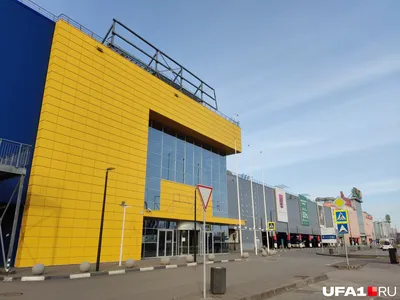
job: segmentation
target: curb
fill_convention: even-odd
[[[308,285],[322,281],[327,280],[328,278],[327,274],[323,274],[315,277],[311,277],[289,284],[285,285],[265,291],[261,293],[255,294],[251,296],[247,296],[242,298],[237,299],[239,300],[258,300],[271,298],[277,295],[283,294],[283,293],[299,289]]]
[[[198,263],[194,262],[193,263],[179,264],[159,266],[125,269],[105,271],[83,273],[79,273],[63,275],[35,276],[0,276],[0,282],[7,282],[18,281],[25,282],[44,281],[58,279],[70,279],[74,280],[108,275],[122,275],[127,273],[138,272],[147,272],[157,270],[171,269],[185,267],[192,267],[200,265],[203,265],[203,261]],[[246,261],[247,259],[236,258],[238,259],[223,260],[217,261],[206,261],[206,264],[223,263],[233,262]]]
[[[361,264],[349,265],[350,266],[344,265],[336,265],[338,264],[331,265],[334,267],[340,270],[358,269],[359,269],[366,265],[366,263],[359,263]]]
[[[348,254],[348,257],[351,258],[384,258],[388,258],[388,256],[380,255],[362,255],[352,254]],[[344,254],[333,254],[333,255],[322,253],[316,253],[316,255],[326,256],[337,257],[346,257],[346,255]]]

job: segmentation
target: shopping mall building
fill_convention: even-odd
[[[28,0],[1,0],[0,5],[0,30],[3,42],[0,51],[4,59],[0,76],[2,96],[0,126],[0,265],[31,266],[38,262],[47,265],[78,264],[84,261],[95,262],[97,254],[104,193],[106,197],[101,258],[103,262],[118,261],[120,253],[121,225],[125,226],[123,260],[182,255],[202,251],[205,242],[206,253],[224,253],[238,250],[239,230],[241,226],[244,251],[267,244],[267,220],[276,222],[276,228],[268,239],[271,245],[278,247],[305,241],[310,246],[318,246],[324,231],[334,232],[331,209],[311,201],[304,195],[294,195],[275,187],[271,187],[227,171],[227,156],[241,152],[241,130],[237,122],[223,115],[218,109],[214,89],[200,78],[118,21],[114,19],[107,34],[101,37],[64,15],[56,17]],[[197,184],[211,186],[213,191],[206,215],[205,240],[198,233],[202,226],[203,210],[199,195],[195,190]],[[238,213],[238,199],[240,203],[241,218]]]

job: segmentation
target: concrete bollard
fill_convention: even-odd
[[[35,264],[32,268],[32,274],[35,275],[42,275],[44,273],[45,267],[43,264]]]
[[[193,255],[186,255],[186,257],[185,258],[187,263],[191,263],[194,262],[194,258]]]
[[[88,262],[84,262],[82,263],[81,263],[79,268],[81,273],[84,273],[89,272],[90,268],[90,264]]]
[[[269,254],[264,250],[262,252],[262,256],[265,257]]]
[[[209,254],[208,257],[209,262],[210,261],[214,261],[215,259],[215,255],[213,254]]]
[[[243,258],[249,258],[249,253],[247,252],[243,252],[242,257]]]
[[[129,259],[125,262],[125,266],[128,268],[133,268],[134,266],[134,260],[133,259]]]
[[[162,257],[161,260],[161,264],[164,265],[169,265],[170,263],[170,258],[168,257]]]

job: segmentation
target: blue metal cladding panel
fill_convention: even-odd
[[[47,70],[55,23],[15,0],[0,0],[0,34],[1,38],[0,53],[2,61],[0,75],[1,108],[0,129],[0,137],[11,140],[33,145],[35,142]]]
[[[1,59],[0,80],[0,137],[34,146],[36,139],[42,101],[55,23],[19,2],[12,0],[0,0],[0,55]],[[13,178],[6,181],[0,182],[0,202],[8,202],[14,188],[18,182],[18,178]],[[11,230],[12,222],[15,209],[15,205],[11,205],[8,210],[3,221],[3,235],[6,250],[9,245],[9,234]],[[13,267],[15,257],[23,209],[21,209],[16,233],[17,237],[14,246],[14,256],[11,262]],[[30,171],[29,167],[24,184],[22,203],[25,201]],[[16,197],[12,200],[15,204]]]
[[[39,119],[47,71],[55,23],[19,2],[12,0],[0,0],[0,34],[1,38],[0,49],[1,64],[0,77],[0,137],[34,146],[36,138]],[[8,201],[16,182],[14,178],[0,184],[0,202]],[[26,188],[28,180],[28,175],[25,184]]]

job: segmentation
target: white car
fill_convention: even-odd
[[[386,250],[394,248],[390,242],[385,242],[382,246],[381,250],[382,249],[383,251],[387,251]]]

